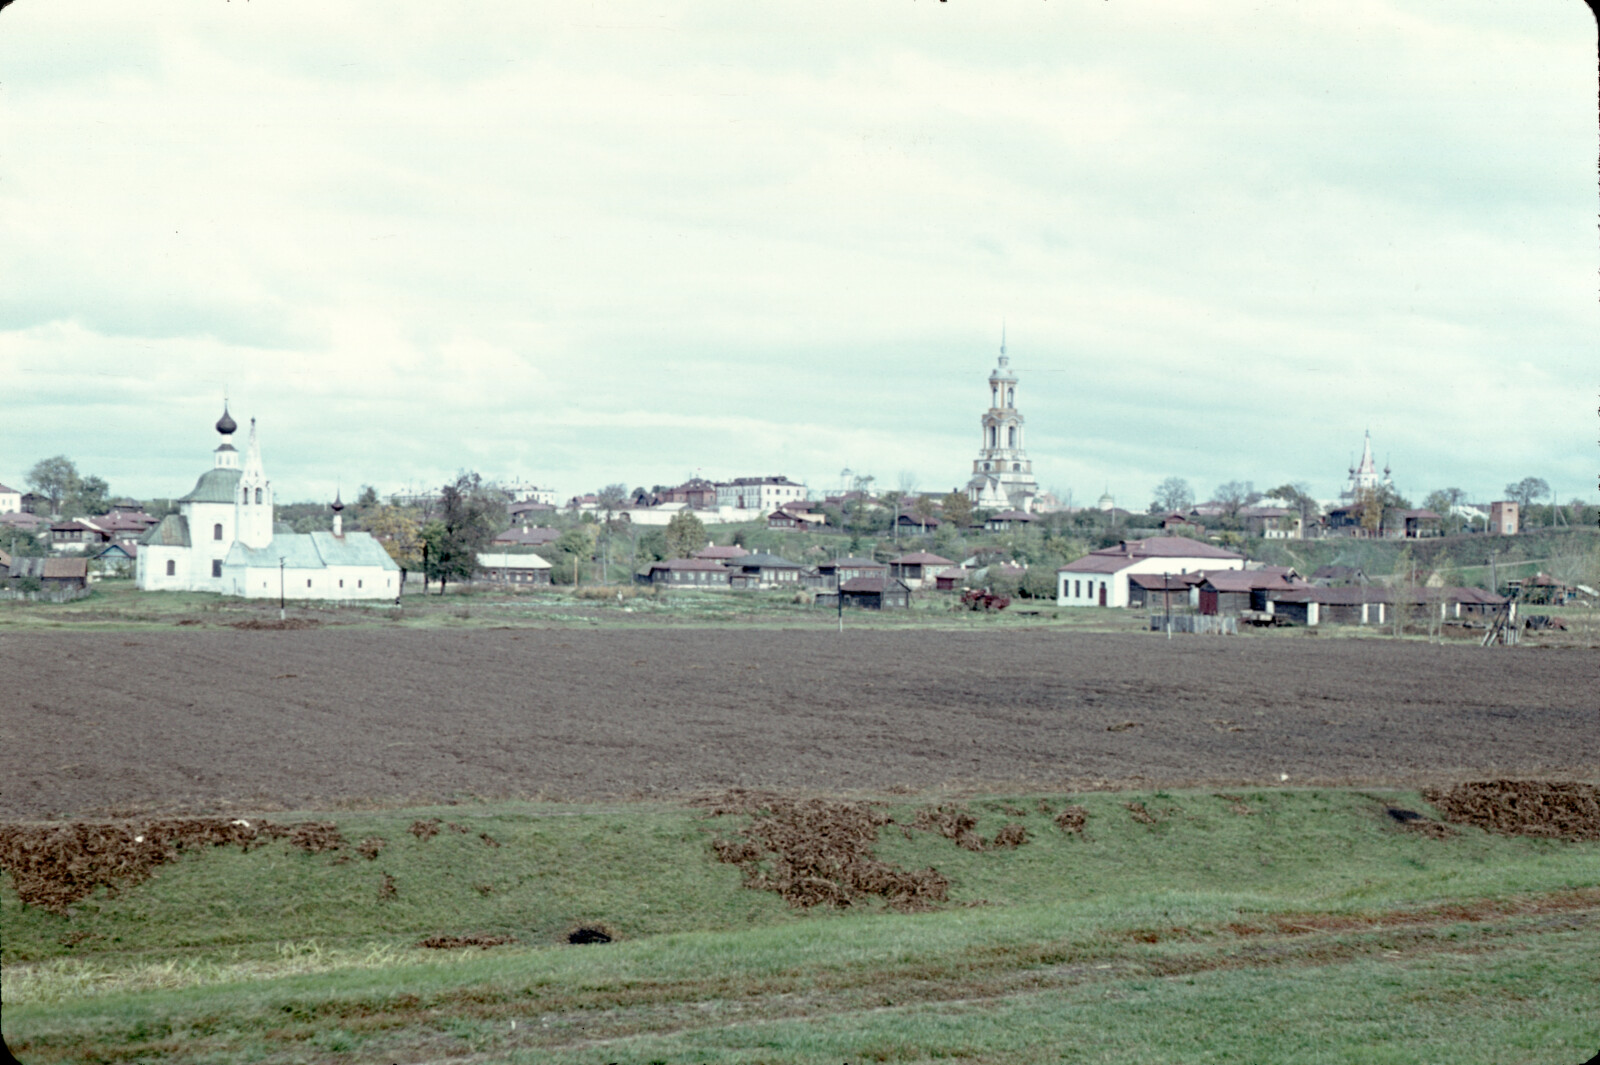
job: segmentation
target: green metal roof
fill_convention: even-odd
[[[149,545],[186,547],[190,546],[190,538],[186,519],[180,515],[166,515],[158,524],[139,537],[137,543]]]
[[[330,566],[374,566],[383,570],[398,572],[398,566],[383,547],[366,532],[352,532],[339,539],[330,532],[315,532],[310,534],[278,533],[266,548],[252,548],[237,542],[232,545],[224,564],[276,568],[281,562],[289,569],[318,569]]]
[[[242,475],[241,470],[216,468],[203,473],[191,492],[180,498],[177,502],[221,503],[231,503],[236,501],[236,490]]]

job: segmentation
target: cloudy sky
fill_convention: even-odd
[[[830,489],[844,468],[944,492],[968,477],[1003,322],[1039,482],[1084,503],[1110,491],[1137,509],[1164,476],[1185,476],[1203,497],[1222,480],[1305,481],[1321,497],[1335,496],[1366,429],[1409,495],[1452,484],[1488,500],[1510,480],[1542,475],[1564,498],[1594,498],[1597,463],[1595,21],[1580,0],[1351,0],[1281,3],[1085,0],[511,3],[19,0],[0,13],[0,481],[19,486],[36,459],[62,452],[132,496],[179,495],[209,463],[225,389],[241,423],[255,416],[280,501],[436,484],[462,468],[575,493],[601,486],[778,472]]]

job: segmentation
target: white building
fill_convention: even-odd
[[[1155,537],[1142,540],[1121,542],[1117,546],[1100,549],[1059,568],[1057,604],[1063,606],[1126,607],[1129,603],[1129,577],[1134,574],[1169,574],[1174,576],[1202,570],[1236,570],[1244,568],[1245,560],[1242,556],[1208,544],[1182,537]]]
[[[764,515],[787,503],[806,500],[808,492],[806,486],[791,481],[785,476],[768,476],[764,477],[742,477],[716,485],[718,506],[740,510],[752,510]]]
[[[1349,480],[1340,498],[1342,503],[1346,505],[1362,501],[1371,492],[1386,488],[1392,488],[1391,470],[1386,463],[1380,479],[1373,457],[1369,431],[1365,433],[1362,457],[1358,465],[1349,468]]]
[[[974,507],[1032,512],[1034,499],[1040,493],[1025,450],[1024,419],[1015,406],[1017,378],[1009,368],[1003,335],[997,367],[990,374],[991,406],[981,418],[982,442],[966,492]]]
[[[22,506],[22,493],[18,490],[9,487],[0,482],[0,514],[21,512]]]
[[[223,439],[214,454],[214,464],[178,502],[179,514],[169,515],[140,538],[136,572],[137,586],[144,590],[207,591],[246,597],[341,600],[394,598],[399,592],[399,568],[385,550],[366,532],[342,532],[342,503],[335,501],[334,531],[295,535],[288,526],[276,523],[272,484],[264,472],[254,420],[244,462],[231,442],[237,425],[226,411],[215,427]]]

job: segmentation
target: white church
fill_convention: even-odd
[[[999,510],[1010,509],[1026,513],[1031,511],[1039,491],[1024,444],[1024,418],[1016,407],[1017,376],[1009,367],[1003,333],[997,367],[990,375],[991,405],[981,418],[982,443],[966,488],[967,495],[974,506]]]
[[[231,440],[238,426],[226,410],[215,426],[223,441],[215,450],[213,468],[203,473],[192,490],[178,500],[179,513],[167,516],[140,539],[136,566],[137,586],[143,590],[216,592],[241,597],[340,600],[395,598],[399,593],[399,568],[382,546],[366,532],[342,532],[342,503],[334,501],[333,532],[294,533],[289,526],[276,522],[272,486],[263,470],[254,418],[243,464]]]

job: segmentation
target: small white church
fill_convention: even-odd
[[[342,503],[334,501],[333,531],[296,534],[285,524],[276,523],[272,487],[263,470],[254,418],[243,463],[231,440],[238,427],[226,409],[215,427],[223,440],[215,450],[213,468],[203,473],[192,490],[178,500],[179,514],[168,515],[140,539],[136,567],[137,586],[142,590],[214,592],[251,598],[343,600],[395,598],[399,593],[399,567],[369,532],[342,532]]]

